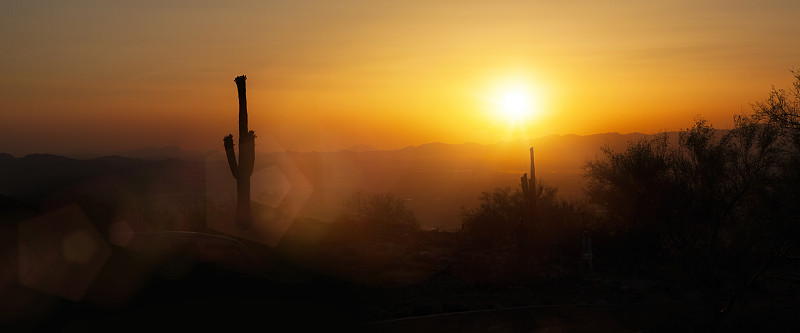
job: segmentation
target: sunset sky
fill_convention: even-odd
[[[150,146],[176,145],[189,150],[222,150],[222,137],[237,131],[238,104],[234,76],[246,74],[251,129],[258,135],[257,150],[327,151],[363,144],[386,150],[432,142],[459,143],[467,142],[488,143],[561,134],[652,132],[688,128],[699,114],[719,128],[730,127],[732,114],[751,111],[751,104],[767,97],[771,87],[786,88],[792,80],[791,69],[800,67],[800,0],[716,1],[679,0],[671,1],[386,1],[364,0],[308,1],[166,1],[134,0],[16,1],[0,1],[0,152],[15,154],[129,150]]]

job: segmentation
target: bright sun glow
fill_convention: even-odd
[[[509,120],[518,121],[524,119],[526,115],[530,110],[531,105],[529,96],[523,91],[517,90],[507,92],[499,98],[499,110],[502,115]]]
[[[541,102],[538,92],[529,85],[522,82],[511,82],[499,86],[495,88],[491,95],[491,103],[490,108],[494,118],[510,125],[517,125],[522,122],[531,120],[541,112]]]

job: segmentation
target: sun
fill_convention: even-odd
[[[531,104],[529,95],[523,91],[518,89],[505,92],[500,95],[498,99],[498,111],[506,120],[513,121],[519,121],[524,119],[530,111]]]
[[[492,117],[499,121],[504,122],[510,125],[517,125],[522,122],[531,120],[541,112],[541,102],[537,91],[527,84],[517,82],[513,82],[497,86],[491,95],[490,102],[490,106]]]

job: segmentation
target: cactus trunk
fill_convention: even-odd
[[[255,135],[253,131],[248,130],[248,117],[247,110],[245,76],[235,77],[238,92],[239,106],[239,160],[237,164],[234,148],[233,138],[231,134],[224,138],[224,146],[228,162],[233,176],[237,182],[237,205],[236,222],[238,227],[244,229],[249,229],[252,224],[250,204],[250,179],[254,166],[255,153],[254,152],[254,145]]]
[[[521,186],[526,208],[524,214],[530,223],[534,222],[536,215],[536,201],[538,196],[541,192],[537,187],[535,176],[535,169],[534,150],[532,146],[529,150],[530,152],[530,179],[527,173],[523,173],[522,177],[520,177]]]
[[[528,150],[530,150],[530,173],[529,184],[528,186],[530,195],[529,197],[531,209],[535,212],[536,204],[536,200],[539,193],[537,189],[536,180],[534,153],[534,148],[532,147]]]

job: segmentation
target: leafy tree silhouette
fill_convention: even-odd
[[[792,216],[781,214],[793,205],[782,198],[786,174],[781,172],[787,156],[779,130],[774,124],[759,122],[755,116],[736,116],[734,129],[727,131],[716,130],[704,120],[699,120],[690,128],[679,133],[677,143],[670,145],[666,135],[631,144],[623,153],[604,149],[605,158],[588,161],[584,169],[587,179],[587,194],[614,230],[627,234],[629,238],[647,240],[629,244],[650,244],[648,249],[635,249],[653,257],[657,252],[677,258],[710,304],[720,310],[720,322],[730,312],[733,304],[741,302],[743,293],[764,270],[765,265],[789,240],[783,233]]]
[[[789,89],[777,89],[773,86],[772,90],[768,98],[754,104],[756,116],[780,127],[786,130],[793,139],[796,146],[800,146],[800,70],[792,70],[795,80]]]

